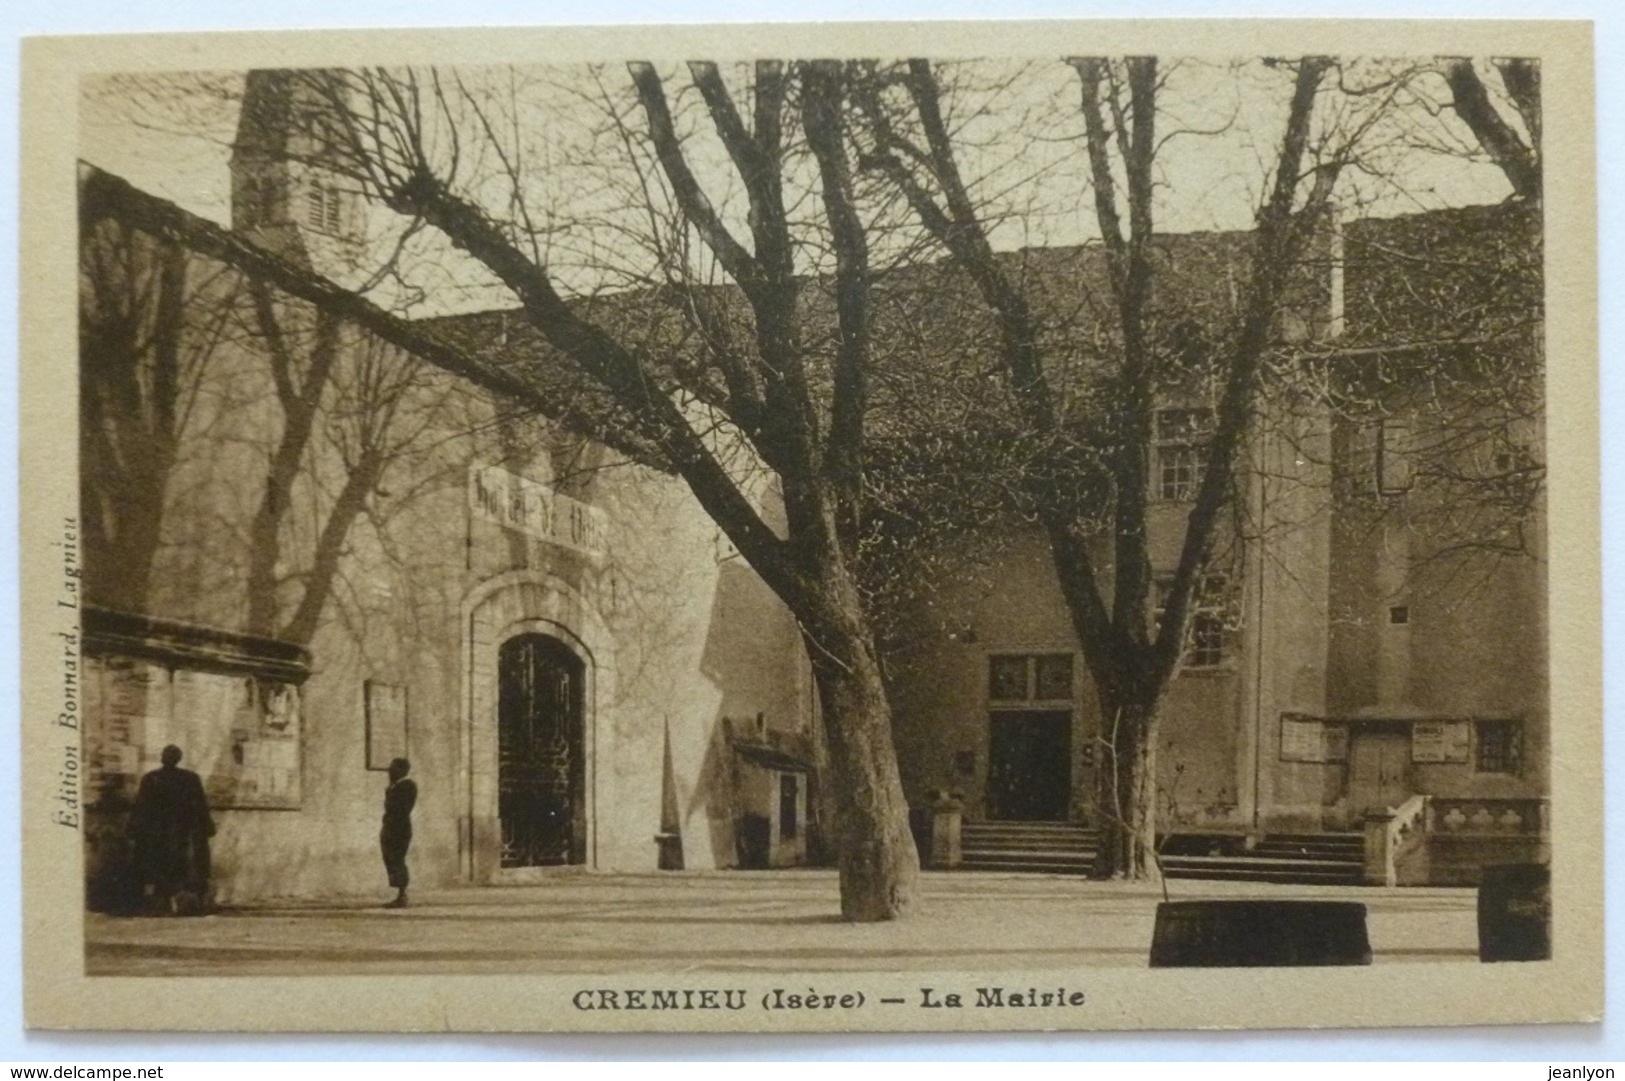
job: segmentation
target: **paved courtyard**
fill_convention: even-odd
[[[384,910],[379,897],[259,904],[192,919],[87,917],[87,974],[236,975],[464,973],[610,973],[650,968],[690,971],[808,971],[1145,966],[1160,892],[1142,885],[1091,882],[1071,877],[961,873],[924,875],[920,911],[906,921],[860,926],[839,920],[836,876],[825,871],[612,875],[566,874],[544,884],[414,891],[413,908]],[[1280,886],[1174,881],[1168,887],[1173,900],[1251,897],[1355,900],[1366,903],[1374,964],[1476,960],[1475,891],[1468,889],[1396,889]]]

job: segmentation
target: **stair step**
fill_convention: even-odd
[[[1094,860],[1096,849],[1024,849],[989,849],[978,844],[978,847],[960,847],[960,858],[967,860]]]
[[[1234,867],[1254,867],[1266,870],[1299,868],[1309,870],[1325,870],[1338,871],[1364,865],[1342,860],[1327,860],[1296,858],[1278,858],[1247,855],[1243,856],[1165,856],[1160,859],[1164,866],[1179,866],[1200,867],[1211,866]]]
[[[1336,859],[1274,858],[1249,855],[1212,857],[1178,856],[1163,857],[1162,864],[1165,875],[1169,878],[1311,884],[1360,884],[1363,880],[1363,863]]]
[[[1001,821],[965,822],[961,830],[961,868],[973,871],[999,871],[1011,873],[1085,875],[1093,868],[1099,841],[1098,831],[1078,823],[1059,821]]]
[[[998,845],[1028,845],[1073,847],[1098,845],[1098,838],[1086,835],[1005,834],[961,833],[961,839],[964,844],[977,843],[993,846]]]
[[[989,858],[961,863],[961,869],[971,871],[999,871],[1017,873],[1039,873],[1085,875],[1092,869],[1093,861],[1027,861],[996,859]]]
[[[1301,834],[1266,835],[1252,850],[1224,855],[1166,855],[1161,858],[1164,874],[1174,879],[1334,885],[1360,884],[1363,880],[1364,839],[1362,834]],[[1039,874],[1086,875],[1092,870],[1101,841],[1100,830],[1076,823],[992,821],[963,824],[961,834],[962,868],[969,871]],[[1239,844],[1239,838],[1227,838],[1215,843]]]
[[[966,823],[961,826],[962,833],[1022,833],[1070,835],[1094,835],[1097,831],[1086,827],[1063,824],[1035,823]]]
[[[1032,846],[1012,847],[962,846],[961,851],[965,858],[991,857],[996,858],[1037,858],[1070,860],[1094,858],[1097,848],[1077,848],[1061,849]]]
[[[964,848],[1068,850],[1092,849],[1098,846],[1098,835],[1094,832],[1081,829],[1036,829],[1010,828],[997,825],[963,829],[961,833],[961,841]]]
[[[1300,869],[1263,870],[1242,868],[1208,867],[1186,868],[1168,867],[1164,869],[1164,876],[1172,879],[1195,880],[1273,882],[1293,884],[1360,884],[1363,880],[1359,873],[1305,871]]]
[[[1308,840],[1312,841],[1329,840],[1344,840],[1352,842],[1359,842],[1363,840],[1363,833],[1356,831],[1324,831],[1320,832],[1272,832],[1264,835],[1267,839],[1290,840]]]
[[[1275,845],[1321,847],[1333,847],[1353,849],[1364,849],[1364,835],[1285,835],[1273,834],[1264,836],[1259,842],[1260,845]]]
[[[1067,862],[1085,862],[1092,861],[1096,854],[1093,850],[1073,851],[1061,851],[1030,849],[967,849],[962,851],[962,858],[967,862],[986,859],[1011,860],[1037,860]]]
[[[976,840],[992,844],[1001,843],[1022,843],[1071,845],[1078,844],[1097,844],[1099,839],[1093,834],[1081,834],[1004,832],[961,831],[961,838],[965,840]]]
[[[1354,862],[1363,862],[1363,849],[1318,848],[1297,846],[1278,846],[1260,845],[1242,854],[1249,856],[1267,856],[1277,858],[1305,858],[1338,859]]]

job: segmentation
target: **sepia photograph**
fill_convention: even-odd
[[[1602,1007],[1595,247],[1589,40],[1585,24],[1073,24],[715,28],[36,39],[24,42],[24,274],[24,868],[28,1023],[67,1028],[880,1031],[1432,1025],[1596,1020]]]

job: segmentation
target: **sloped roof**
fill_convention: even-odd
[[[523,407],[563,423],[646,464],[663,467],[661,448],[639,433],[630,416],[602,389],[591,383],[573,365],[563,364],[537,339],[498,349],[480,335],[490,317],[421,321],[405,320],[285,257],[261,247],[251,239],[140,190],[119,177],[82,163],[79,172],[80,219],[82,227],[107,217],[263,280],[293,297],[313,303],[436,366]]]
[[[81,166],[81,217],[111,216],[260,277],[299,298],[324,306],[431,363],[653,466],[663,467],[662,451],[610,394],[559,353],[518,308],[415,320],[402,319],[253,242],[93,167]],[[1540,293],[1539,211],[1505,204],[1348,222],[1343,227],[1343,335],[1310,351],[1324,354],[1396,346],[1421,340],[1460,340],[1508,330],[1538,317]],[[993,429],[1014,425],[998,365],[998,325],[964,271],[945,260],[876,273],[871,287],[873,352],[869,428],[878,439],[892,439],[951,423],[967,403]],[[1026,248],[999,256],[1029,299],[1063,410],[1098,379],[1115,344],[1113,303],[1103,247]],[[1250,268],[1251,233],[1211,232],[1158,235],[1151,256],[1157,267],[1154,318],[1176,348],[1187,333],[1194,351],[1211,350],[1228,331]],[[691,381],[707,367],[682,308],[701,296],[748,335],[750,312],[739,290],[717,285],[598,294],[571,302],[583,316],[608,329],[661,381]],[[1311,252],[1289,286],[1286,307],[1298,309],[1304,327],[1320,324],[1330,297],[1330,251]],[[837,326],[829,283],[814,279],[801,292],[803,346],[833,354]],[[824,366],[814,365],[811,378],[828,378]]]
[[[1541,224],[1539,209],[1520,203],[1445,209],[1396,217],[1348,221],[1344,231],[1344,278],[1345,342],[1352,347],[1391,345],[1404,342],[1485,339],[1526,331],[1541,318],[1543,299]]]
[[[735,753],[748,762],[771,771],[809,773],[813,770],[811,764],[781,750],[765,744],[751,743],[734,743],[733,748]]]

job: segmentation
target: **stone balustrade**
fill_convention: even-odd
[[[1365,881],[1370,885],[1475,885],[1483,867],[1509,863],[1538,862],[1547,855],[1550,828],[1548,801],[1543,797],[1474,798],[1413,796],[1399,807],[1365,816]]]

